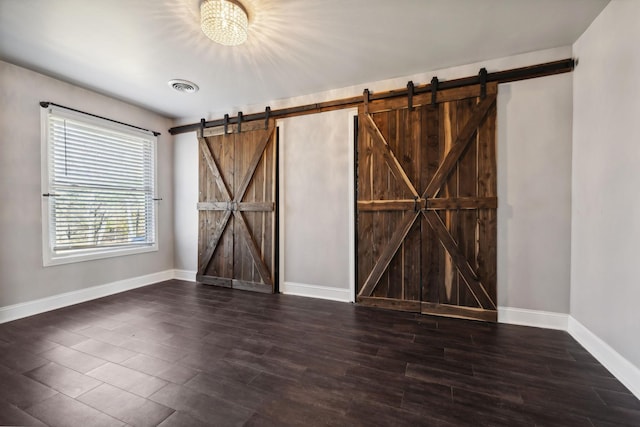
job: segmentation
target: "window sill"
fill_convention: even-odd
[[[69,251],[63,254],[54,254],[50,252],[45,252],[43,258],[43,266],[45,267],[66,264],[117,257],[139,254],[158,251],[158,245],[156,244],[149,246],[144,246],[125,248],[99,249],[81,250]]]

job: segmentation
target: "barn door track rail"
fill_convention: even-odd
[[[236,124],[240,131],[241,124],[252,121],[282,118],[356,107],[372,101],[401,97],[408,97],[409,109],[413,108],[413,99],[417,94],[432,92],[432,102],[435,103],[437,91],[462,87],[479,84],[485,87],[487,83],[494,82],[499,84],[565,73],[573,71],[577,63],[573,57],[561,60],[524,67],[489,73],[483,67],[478,75],[446,81],[441,81],[435,76],[429,85],[415,85],[409,81],[407,88],[376,93],[365,90],[365,96],[356,96],[318,103],[274,110],[267,106],[264,112],[243,115],[241,112],[233,118],[226,114],[224,118],[184,125],[170,128],[169,133],[173,135],[192,132],[197,132],[204,128],[208,128],[224,126],[226,134],[229,124]]]

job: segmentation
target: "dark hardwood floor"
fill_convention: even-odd
[[[581,426],[640,426],[640,402],[566,332],[439,318],[360,307],[349,304],[282,295],[265,295],[198,285],[174,280],[0,325],[0,425],[98,426],[102,425],[221,426],[234,425],[257,426]]]

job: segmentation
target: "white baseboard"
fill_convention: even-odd
[[[507,307],[498,307],[498,322],[517,325],[530,326],[551,329],[562,330],[567,331],[569,315],[561,313],[533,310]]]
[[[114,294],[174,278],[174,270],[166,270],[161,272],[136,277],[78,290],[4,307],[0,307],[0,323],[7,322],[68,306]]]
[[[196,281],[196,277],[197,271],[180,270],[174,270],[174,279],[189,281],[195,282]]]
[[[349,289],[334,288],[330,287],[290,282],[284,282],[279,291],[284,294],[308,297],[344,302],[353,302],[353,298]]]
[[[566,314],[507,307],[498,307],[498,322],[504,323],[553,329],[566,331],[591,354],[637,397],[640,399],[640,368],[635,366],[600,338],[571,316]]]
[[[623,384],[640,400],[640,368],[635,366],[587,328],[574,318],[570,316],[568,324],[568,333],[577,341],[619,380]]]

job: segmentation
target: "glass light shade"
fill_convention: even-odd
[[[201,4],[200,8],[201,12],[201,28],[205,35],[215,42],[223,45],[230,46],[240,45],[245,42],[247,38],[248,20],[247,12],[240,3],[232,0],[204,0]]]

